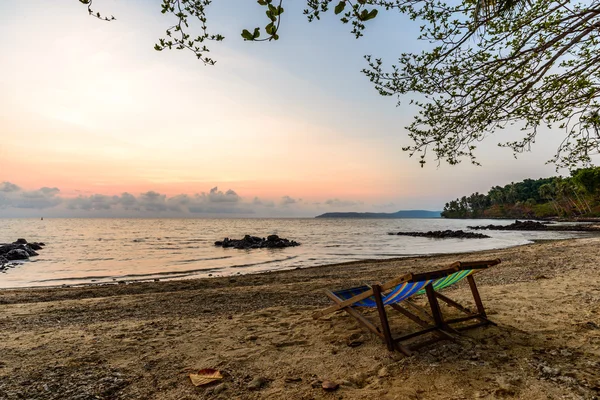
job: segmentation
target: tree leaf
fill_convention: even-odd
[[[342,13],[344,9],[346,4],[345,0],[343,0],[335,7],[334,11],[336,15]]]
[[[260,28],[258,27],[257,26],[254,30],[253,35],[252,33],[252,38],[255,39],[259,38],[260,36]]]
[[[241,34],[242,37],[246,40],[253,40],[254,38],[252,33],[251,33],[246,29],[244,29]]]
[[[365,22],[367,20],[370,20],[376,17],[378,13],[378,10],[374,9],[369,12],[368,12],[364,18]]]

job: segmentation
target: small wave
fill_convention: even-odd
[[[232,258],[232,256],[223,256],[221,257],[216,257],[202,258],[185,260],[181,260],[176,263],[178,264],[185,264],[195,262],[203,261],[216,260]]]
[[[214,268],[210,268],[198,269],[179,271],[168,271],[151,273],[141,274],[130,274],[119,276],[114,278],[118,279],[125,278],[137,278],[144,277],[163,276],[178,275],[183,274],[190,275],[195,274],[199,272],[213,272],[218,271],[224,269],[219,267]]]
[[[283,259],[279,259],[266,261],[254,263],[235,265],[234,265],[229,268],[244,268],[252,266],[267,264],[286,261],[297,258],[299,256],[290,256]]]
[[[88,281],[105,279],[104,280],[110,279],[117,280],[132,278],[151,278],[155,276],[185,276],[197,274],[199,272],[214,272],[224,269],[219,267],[215,268],[198,269],[179,271],[168,271],[139,274],[113,275],[98,275],[78,277],[68,277],[37,280],[32,282],[50,282],[73,281]]]

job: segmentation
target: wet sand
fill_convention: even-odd
[[[557,398],[597,398],[600,394],[600,237],[539,243],[513,248],[475,253],[353,263],[255,275],[225,278],[56,289],[0,290],[0,399],[353,399],[376,398],[384,399]],[[313,321],[312,313],[331,304],[322,291],[381,281],[409,272],[420,272],[439,268],[454,261],[500,258],[502,263],[475,276],[489,317],[499,325],[467,330],[458,340],[439,342],[423,349],[411,357],[388,352],[383,344],[342,312]],[[193,387],[188,374],[202,368],[218,368],[225,378],[219,383],[206,387]],[[466,305],[473,305],[468,286],[463,282],[443,292]],[[393,317],[391,323],[396,333],[413,331],[417,326],[406,318]],[[320,385],[325,379],[341,384],[335,392],[325,392]]]

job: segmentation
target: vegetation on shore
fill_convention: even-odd
[[[600,217],[600,167],[591,167],[572,171],[570,178],[561,176],[536,179],[526,179],[520,182],[507,184],[503,187],[499,186],[492,187],[487,194],[474,193],[446,203],[441,216],[447,218],[534,218],[538,219],[561,218],[586,218]]]

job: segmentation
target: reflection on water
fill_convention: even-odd
[[[534,239],[546,239],[576,237],[584,234],[549,232],[519,232],[497,231],[486,232],[491,239],[434,239],[389,235],[388,232],[463,229],[468,225],[507,224],[514,221],[423,219],[366,220],[362,219],[43,219],[0,219],[0,243],[7,243],[22,237],[28,240],[45,242],[47,246],[31,261],[0,275],[0,288],[107,282],[117,280],[168,279],[243,274],[367,259],[387,258],[438,253],[448,253],[499,248],[528,243]],[[246,234],[263,237],[273,234],[300,242],[302,246],[280,249],[235,250],[216,247],[212,243],[225,237],[240,238]]]

